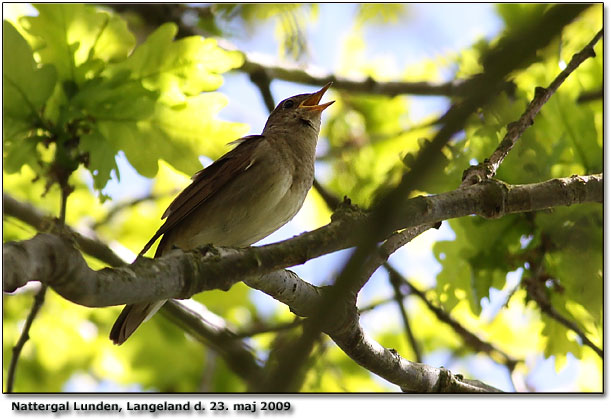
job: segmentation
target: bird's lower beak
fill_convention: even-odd
[[[321,112],[329,106],[335,102],[333,101],[327,103],[319,104],[322,97],[327,90],[331,86],[332,82],[329,82],[322,88],[318,91],[312,94],[305,100],[299,105],[299,108],[306,108],[310,110],[320,111]]]

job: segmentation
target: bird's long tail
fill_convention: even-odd
[[[157,301],[158,302],[132,304],[126,305],[115,322],[111,330],[109,338],[116,344],[120,345],[128,339],[131,335],[141,324],[147,320],[160,309],[167,300]]]

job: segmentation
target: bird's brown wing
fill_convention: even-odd
[[[141,256],[151,247],[158,238],[172,229],[193,211],[205,202],[216,193],[229,181],[239,173],[250,167],[253,163],[252,158],[254,149],[264,137],[260,135],[250,135],[233,142],[239,145],[207,167],[194,174],[192,183],[181,192],[164,212],[162,219],[167,218],[165,222],[144,247],[140,253]]]

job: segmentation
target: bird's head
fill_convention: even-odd
[[[270,115],[264,129],[264,133],[279,126],[288,127],[294,127],[294,129],[299,129],[299,127],[308,127],[314,129],[317,134],[320,128],[321,116],[322,111],[335,102],[333,101],[322,104],[319,104],[322,97],[332,83],[330,82],[317,92],[306,94],[302,94],[290,97],[280,102]]]

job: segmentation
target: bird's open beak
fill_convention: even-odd
[[[335,102],[333,101],[327,103],[319,104],[322,97],[327,90],[331,86],[332,82],[328,82],[323,88],[316,92],[312,94],[305,100],[299,105],[299,108],[306,108],[310,110],[315,110],[321,112],[329,106]]]

